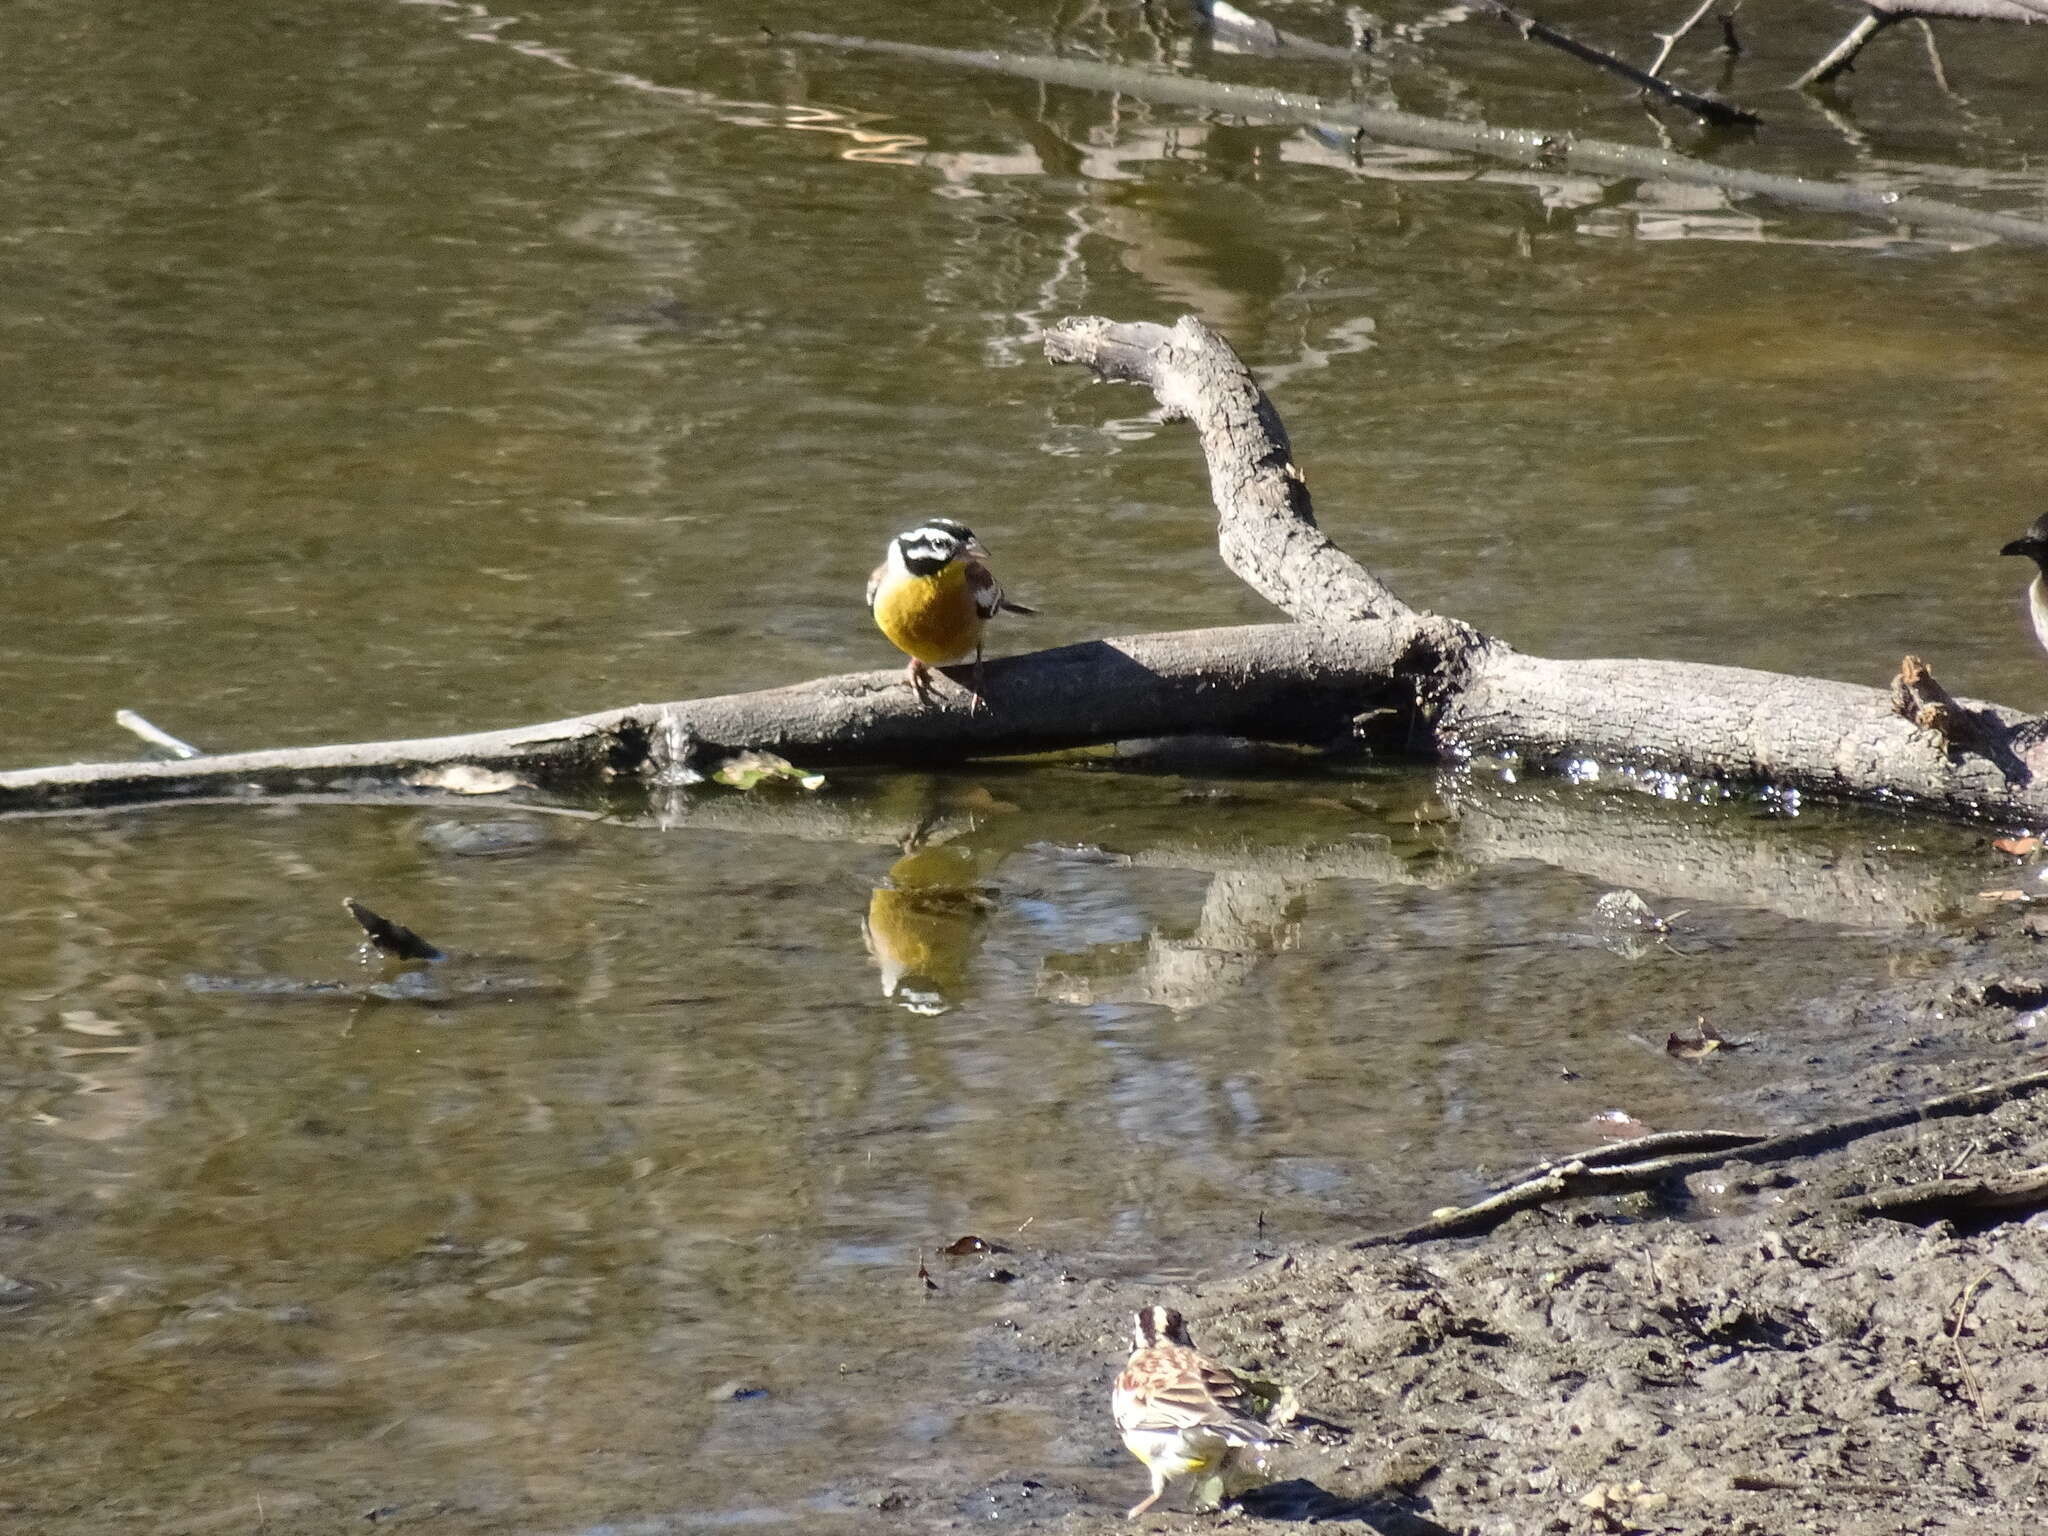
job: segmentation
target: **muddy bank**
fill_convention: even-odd
[[[1904,1126],[1819,1155],[1756,1166],[1738,1158],[1650,1193],[1526,1210],[1483,1237],[1272,1255],[1237,1276],[1159,1293],[1084,1281],[1033,1286],[986,1357],[1032,1380],[1013,1395],[1030,1401],[1048,1380],[1081,1476],[1028,1472],[979,1491],[935,1521],[1071,1532],[1127,1529],[1120,1512],[1146,1485],[1106,1422],[1106,1383],[1122,1355],[1128,1308],[1156,1297],[1185,1309],[1198,1342],[1231,1363],[1296,1386],[1308,1419],[1276,1466],[1280,1481],[1220,1515],[1153,1514],[1138,1523],[1163,1532],[1317,1520],[1390,1533],[1916,1531],[2031,1532],[2043,1529],[2048,1412],[2048,1218],[2018,1210],[1892,1220],[1866,1213],[1871,1197],[1905,1186],[2007,1175],[2048,1162],[2048,1095],[2037,1091],[1981,1114]],[[1865,1001],[1852,1010],[1872,1035],[1860,1085],[1876,1107],[2041,1070],[2048,969],[2030,970],[2032,939],[2018,931],[1965,966]]]

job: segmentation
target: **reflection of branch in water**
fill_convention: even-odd
[[[693,88],[662,84],[635,72],[582,62],[564,49],[531,40],[501,35],[526,18],[494,14],[476,0],[400,0],[401,4],[434,10],[459,28],[465,40],[498,46],[563,71],[675,105],[703,109],[722,122],[738,126],[825,133],[845,138],[851,144],[839,157],[854,163],[912,164],[927,141],[915,134],[881,132],[864,125],[883,120],[883,114],[794,102],[774,103],[727,99]]]
[[[1602,883],[1652,891],[1670,898],[1751,907],[1841,927],[1888,930],[1938,923],[1962,909],[1976,881],[1924,848],[1856,837],[1814,837],[1806,827],[1749,823],[1717,810],[1651,801],[1617,804],[1614,795],[1586,792],[1546,793],[1544,786],[1506,788],[1470,780],[1450,798],[1457,815],[1451,851],[1472,866],[1531,860],[1591,877]],[[1920,836],[1939,837],[1932,828],[1920,828]]]
[[[1157,934],[1135,944],[1120,942],[1093,946],[1081,957],[1048,956],[1038,984],[1040,995],[1071,1004],[1146,1003],[1183,1013],[1213,1002],[1248,981],[1272,955],[1297,947],[1309,882],[1267,874],[1218,874],[1211,884],[1193,934],[1180,940]]]
[[[1506,785],[1462,771],[1435,780],[1452,813],[1429,844],[1396,844],[1385,820],[1362,817],[1348,836],[1334,836],[1327,820],[1306,831],[1284,798],[1245,817],[1217,805],[1193,821],[1172,797],[1147,807],[1116,800],[1116,846],[1102,850],[1103,803],[1094,798],[1075,803],[1066,784],[1049,803],[1036,803],[1025,775],[1006,783],[1004,795],[1024,803],[1017,813],[988,819],[986,794],[969,782],[935,807],[910,810],[879,797],[818,798],[776,794],[659,790],[624,798],[607,814],[580,807],[491,797],[490,805],[665,832],[692,830],[898,848],[912,836],[925,848],[967,839],[983,862],[1031,844],[1103,851],[1120,864],[1271,878],[1305,884],[1321,878],[1441,888],[1466,882],[1478,868],[1528,860],[1675,900],[1746,906],[1853,929],[1898,929],[1937,923],[1965,907],[1978,882],[1976,869],[1945,855],[1972,846],[1966,831],[1922,822],[1905,843],[1896,826],[1848,823],[1824,830],[1811,819],[1759,821],[1722,806],[1692,804],[1632,791],[1656,788],[1649,782],[1575,787],[1545,783]],[[271,804],[480,809],[475,799],[429,791],[272,796]],[[164,806],[240,804],[241,796],[172,801]],[[72,810],[26,815],[85,816],[90,811]],[[1119,787],[1136,791],[1144,780],[1124,780]]]
[[[1143,99],[1280,122],[1362,132],[1388,141],[1457,151],[1529,166],[1560,166],[1604,176],[1640,176],[1716,186],[1793,205],[1884,221],[1980,231],[2034,247],[2048,245],[2048,223],[1978,210],[1915,195],[1720,166],[1678,154],[1576,136],[1436,118],[1285,92],[1207,81],[1085,61],[941,48],[883,40],[812,33],[792,33],[787,40],[808,45],[886,54],[945,67],[996,72],[1084,89],[1120,92]]]

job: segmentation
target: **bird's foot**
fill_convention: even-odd
[[[923,661],[913,658],[906,669],[907,681],[921,703],[928,706],[934,702],[934,692],[932,682],[932,669]]]
[[[984,684],[984,669],[982,651],[977,647],[971,675],[971,682],[968,686],[970,697],[970,717],[988,710]]]

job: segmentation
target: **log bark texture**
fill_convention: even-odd
[[[1901,717],[1883,689],[1728,667],[1659,660],[1555,660],[1525,655],[1459,621],[1413,608],[1318,529],[1308,487],[1272,403],[1225,341],[1191,316],[1170,327],[1083,317],[1057,323],[1045,337],[1048,358],[1151,389],[1171,417],[1192,424],[1206,460],[1225,564],[1297,622],[1091,642],[989,663],[983,708],[970,708],[963,669],[926,705],[893,672],[846,675],[768,691],[614,710],[535,726],[456,736],[147,762],[68,766],[0,774],[0,813],[251,791],[358,792],[365,782],[457,763],[509,770],[553,788],[633,774],[659,779],[746,748],[768,748],[807,766],[937,760],[1043,752],[1137,737],[1216,732],[1284,742],[1365,744],[1443,760],[1490,754],[1531,763],[1647,775],[1665,792],[1688,780],[1734,781],[2016,821],[2048,821],[2048,728],[2019,712],[1959,699],[1971,727],[1967,747]]]
[[[1297,620],[1381,635],[1378,653],[1398,658],[1388,695],[1411,706],[1400,735],[1414,749],[1446,758],[1481,753],[1518,756],[1546,766],[1574,759],[1686,777],[1765,783],[1843,797],[1911,801],[1956,812],[2022,818],[2048,813],[2042,724],[2020,713],[1964,699],[1986,749],[1969,754],[1898,716],[1886,690],[1701,663],[1649,660],[1555,660],[1525,655],[1467,625],[1411,609],[1315,528],[1310,495],[1268,401],[1256,410],[1244,398],[1251,378],[1220,338],[1190,316],[1171,329],[1080,318],[1060,323],[1047,337],[1048,356],[1150,387],[1172,415],[1189,419],[1202,442],[1221,523],[1218,548],[1234,572]]]

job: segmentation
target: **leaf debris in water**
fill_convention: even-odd
[[[400,959],[433,961],[443,959],[443,953],[411,930],[381,916],[352,898],[344,898],[343,905],[366,934],[366,946]]]
[[[1682,1036],[1675,1032],[1668,1034],[1666,1046],[1667,1054],[1677,1059],[1696,1060],[1722,1050],[1732,1051],[1746,1048],[1749,1042],[1728,1041],[1701,1016],[1697,1021],[1696,1033],[1691,1036]]]
[[[824,775],[805,772],[778,755],[764,751],[748,750],[734,754],[719,765],[712,776],[716,782],[742,791],[751,790],[765,782],[782,780],[791,781],[806,791],[814,792],[825,784]]]
[[[466,795],[496,794],[527,786],[527,782],[514,774],[488,769],[472,764],[453,764],[445,767],[422,768],[404,776],[403,782],[416,787],[435,788]]]

